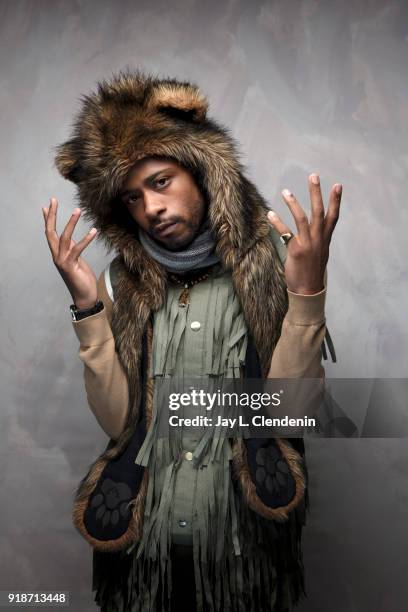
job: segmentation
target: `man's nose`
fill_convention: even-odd
[[[146,217],[150,220],[154,221],[164,213],[166,209],[166,207],[162,199],[156,194],[145,194],[144,202],[145,212]]]

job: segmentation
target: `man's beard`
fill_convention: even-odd
[[[185,226],[189,230],[187,234],[183,231],[183,236],[174,236],[170,235],[163,240],[154,235],[154,232],[149,232],[152,239],[161,247],[173,252],[182,251],[188,247],[202,230],[207,221],[207,214],[205,213],[200,223],[198,224],[193,221],[185,221],[184,219],[174,218],[171,222],[176,222]],[[202,203],[200,202],[196,202],[193,206],[195,209],[200,210]]]
[[[187,223],[183,221],[179,221],[179,223],[184,223],[186,227],[190,227],[190,232],[187,234],[183,233],[183,236],[170,236],[166,239],[162,241],[156,237],[152,237],[160,246],[168,250],[176,252],[178,251],[182,251],[190,245],[198,234],[201,226],[197,227],[198,226],[187,225]]]

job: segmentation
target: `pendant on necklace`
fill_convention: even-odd
[[[188,284],[185,284],[184,288],[179,297],[178,305],[181,307],[185,307],[188,305],[189,301],[189,291]]]

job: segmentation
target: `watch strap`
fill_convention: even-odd
[[[95,304],[95,305],[89,308],[83,309],[78,309],[73,303],[70,307],[71,316],[73,321],[79,321],[87,317],[98,313],[103,310],[104,306],[103,302],[99,299]]]

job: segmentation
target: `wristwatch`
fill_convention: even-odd
[[[78,309],[73,303],[70,307],[71,316],[73,321],[78,321],[82,319],[97,313],[103,310],[104,306],[103,302],[100,300],[98,300],[95,305],[89,308],[85,309]]]

